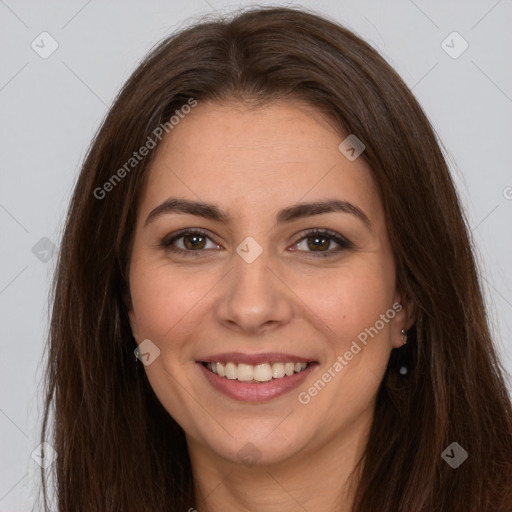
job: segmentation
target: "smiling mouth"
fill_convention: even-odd
[[[250,383],[263,383],[281,379],[300,373],[306,369],[311,363],[278,362],[272,363],[266,363],[254,365],[230,362],[223,363],[219,362],[202,362],[201,364],[207,368],[211,372],[226,379]]]

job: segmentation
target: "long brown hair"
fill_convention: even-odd
[[[59,454],[52,468],[60,511],[180,511],[196,506],[189,458],[183,431],[158,401],[141,366],[134,363],[134,344],[126,312],[129,290],[127,271],[137,206],[155,151],[151,151],[119,179],[111,178],[164,122],[192,98],[199,102],[245,100],[261,105],[274,99],[301,99],[323,113],[344,133],[353,133],[367,146],[363,154],[380,192],[397,269],[397,285],[414,304],[416,316],[406,349],[393,349],[378,395],[373,426],[363,459],[353,512],[412,512],[510,512],[512,508],[512,408],[503,373],[491,339],[468,227],[445,161],[429,121],[400,77],[371,47],[347,29],[307,11],[285,8],[256,8],[227,19],[201,21],[164,40],[145,58],[120,92],[93,141],[76,184],[65,227],[55,280],[48,352],[47,391],[42,436]],[[441,456],[443,451],[455,441],[469,454],[467,460],[454,470]],[[42,471],[45,504],[50,490],[49,473]],[[405,356],[409,372],[403,376],[399,371]]]

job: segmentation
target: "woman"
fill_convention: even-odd
[[[512,511],[512,409],[501,368],[490,335],[467,225],[446,164],[427,118],[401,79],[369,45],[331,21],[300,10],[269,8],[248,11],[228,20],[204,22],[173,35],[151,52],[122,89],[91,146],[73,194],[57,268],[50,337],[46,411],[42,437],[47,440],[49,414],[54,406],[55,426],[50,439],[58,454],[55,473],[59,510],[143,511],[322,510],[362,512]]]

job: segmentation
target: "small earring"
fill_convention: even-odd
[[[404,347],[407,343],[407,333],[406,329],[402,329],[401,331],[402,339],[402,344]],[[399,373],[403,376],[405,376],[408,372],[408,370],[407,366],[401,366]]]

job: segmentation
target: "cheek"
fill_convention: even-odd
[[[303,389],[302,400],[309,399],[317,411],[329,411],[324,414],[324,429],[335,431],[339,428],[340,422],[350,423],[372,404],[387,366],[392,345],[390,326],[396,312],[392,309],[394,293],[394,271],[382,272],[380,267],[365,266],[358,269],[353,267],[349,275],[345,274],[330,280],[330,293],[324,298],[317,298],[314,306],[325,325],[324,333],[328,335],[331,352],[322,370],[308,388]]]
[[[176,419],[183,419],[181,413],[183,404],[187,403],[187,395],[180,383],[185,381],[194,364],[191,360],[193,349],[193,343],[189,343],[204,313],[204,301],[202,301],[208,286],[208,279],[201,280],[203,284],[199,285],[198,279],[178,270],[171,271],[168,265],[141,260],[134,259],[130,277],[130,287],[134,317],[137,325],[137,333],[140,341],[150,339],[160,350],[159,357],[151,364],[145,367],[146,374],[156,395],[167,410]]]
[[[370,265],[353,265],[349,269],[330,274],[328,282],[321,293],[317,293],[306,295],[306,288],[300,293],[304,296],[309,296],[308,304],[317,314],[325,324],[325,329],[330,332],[330,337],[337,349],[341,350],[361,333],[364,329],[374,325],[381,315],[391,308],[394,295],[394,273],[392,268],[386,268],[379,264],[374,266]],[[387,327],[381,330],[386,331]]]
[[[133,309],[136,320],[139,337],[146,337],[157,340],[161,338],[165,331],[169,329],[178,317],[179,312],[176,307],[180,304],[173,295],[166,285],[166,281],[157,279],[154,273],[150,272],[143,272],[131,281],[131,290]]]
[[[149,338],[157,342],[165,338],[167,333],[173,328],[197,300],[194,288],[187,285],[177,272],[173,277],[164,266],[157,266],[151,263],[141,264],[136,259],[133,263],[130,279],[130,289],[135,320],[139,337]]]

